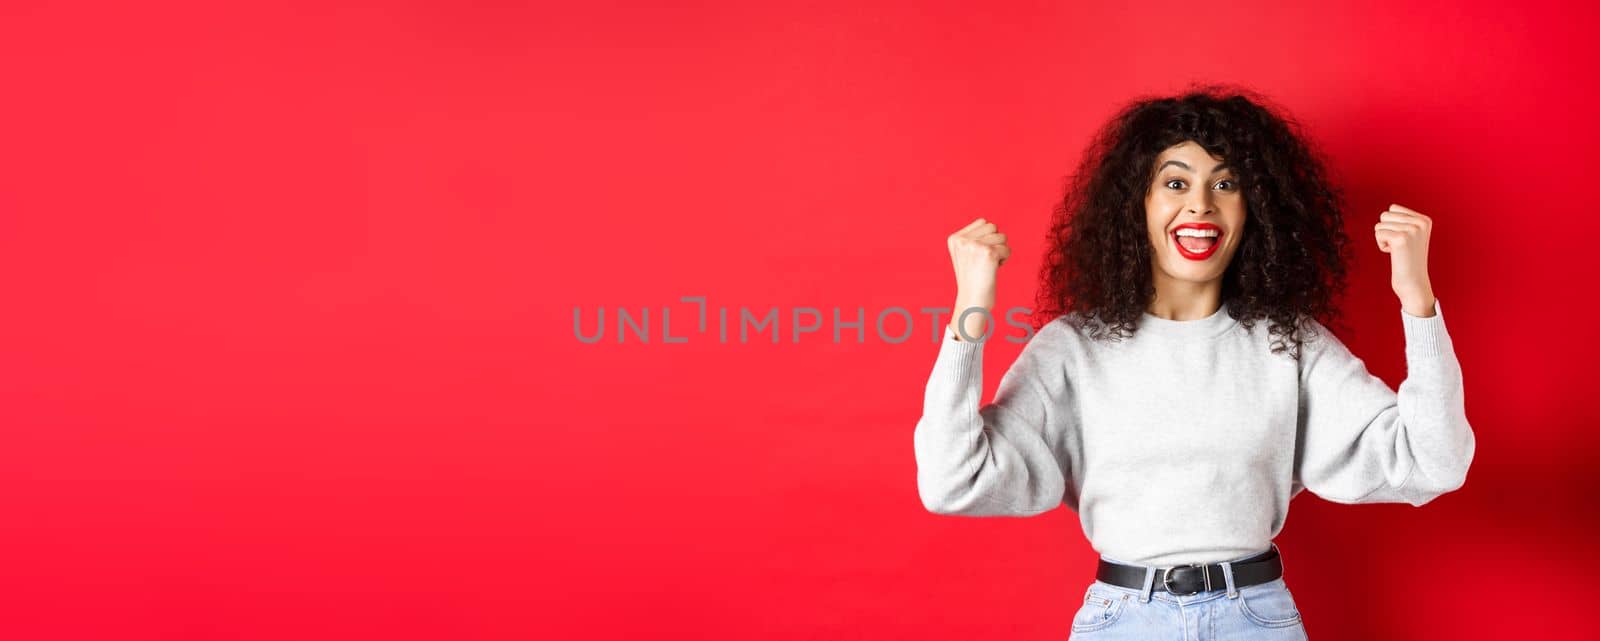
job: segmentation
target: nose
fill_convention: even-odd
[[[1186,204],[1186,209],[1189,213],[1200,214],[1206,214],[1214,212],[1214,207],[1212,197],[1210,190],[1203,189],[1194,191],[1198,192]]]

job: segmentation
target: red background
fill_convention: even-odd
[[[1399,309],[1370,229],[1388,203],[1401,202],[1435,218],[1430,270],[1462,362],[1479,450],[1466,487],[1427,505],[1342,506],[1301,494],[1279,540],[1311,638],[1581,638],[1595,582],[1592,465],[1597,461],[1591,252],[1597,131],[1593,3],[1290,6],[1152,2],[1114,11],[1100,4],[740,3],[695,7],[426,2],[377,5],[128,6],[17,2],[0,9],[3,152],[0,156],[1,329],[0,637],[12,639],[540,639],[1065,638],[1096,558],[1066,508],[1031,519],[968,519],[928,514],[917,499],[911,437],[935,351],[923,316],[912,341],[831,344],[831,323],[799,342],[724,344],[690,331],[695,294],[717,307],[778,310],[950,306],[954,292],[943,236],[979,215],[1000,222],[1017,253],[1002,271],[1001,306],[1030,304],[1049,209],[1091,131],[1129,98],[1207,80],[1241,83],[1273,95],[1306,123],[1349,191],[1357,259],[1343,339],[1393,386],[1405,375]],[[677,344],[576,340],[572,311],[673,306]],[[986,400],[1020,346],[999,341],[986,354]]]

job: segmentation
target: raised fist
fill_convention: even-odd
[[[997,226],[983,218],[979,218],[947,237],[947,243],[956,277],[958,293],[952,315],[952,328],[959,319],[963,311],[972,307],[980,307],[992,313],[994,308],[997,270],[1011,254],[1004,234],[998,232]],[[969,337],[981,340],[987,325],[987,317],[978,311],[967,315],[957,336],[960,340],[962,330]]]

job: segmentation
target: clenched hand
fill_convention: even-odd
[[[977,306],[992,313],[995,306],[995,293],[998,267],[1003,264],[1010,254],[1005,235],[998,232],[997,226],[983,218],[979,218],[947,237],[947,242],[955,273],[958,291],[952,314],[951,326],[957,329],[957,340],[965,340],[962,335],[977,340],[983,340],[987,325],[987,317],[981,312],[972,312],[961,320],[961,312]]]

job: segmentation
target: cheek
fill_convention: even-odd
[[[1163,249],[1167,244],[1167,240],[1165,236],[1164,228],[1158,223],[1152,223],[1151,230],[1149,236],[1149,241],[1154,249],[1159,250]]]
[[[1236,194],[1225,201],[1226,213],[1235,223],[1242,222],[1247,216],[1248,209],[1247,203],[1243,196]]]
[[[1170,223],[1174,216],[1178,206],[1161,197],[1150,197],[1144,201],[1144,210],[1147,222],[1152,229],[1163,229]]]
[[[1187,206],[1182,198],[1169,195],[1159,196],[1147,200],[1145,209],[1148,219],[1153,223],[1164,227],[1172,224],[1175,218],[1181,216]]]

